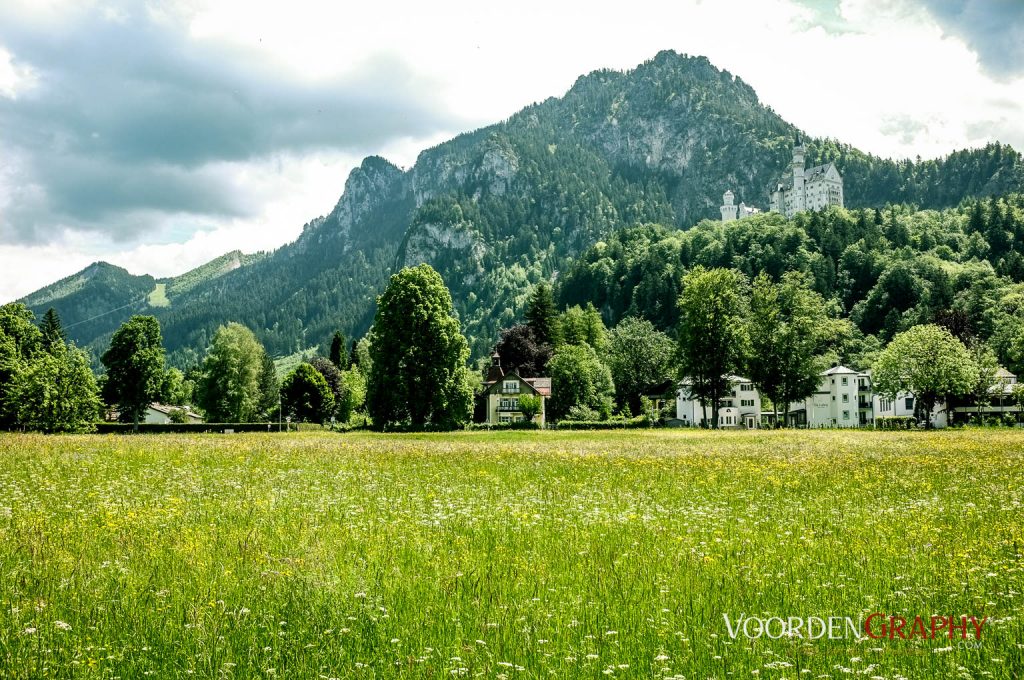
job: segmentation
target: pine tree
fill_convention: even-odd
[[[555,346],[557,338],[557,314],[551,289],[547,283],[541,283],[535,288],[528,304],[525,316],[528,324],[533,330],[537,343]]]
[[[40,323],[40,329],[42,336],[42,343],[44,350],[51,353],[56,345],[66,345],[67,339],[59,317],[55,309],[51,307],[46,312]]]
[[[340,330],[336,330],[333,335],[330,348],[329,359],[334,366],[340,370],[347,368],[343,364],[347,358],[347,354],[345,350],[345,339]]]

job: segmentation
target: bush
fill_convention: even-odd
[[[541,429],[538,422],[523,421],[491,424],[487,423],[474,423],[467,426],[466,430],[477,431],[502,430],[537,430]]]
[[[916,419],[912,416],[880,416],[875,419],[875,425],[876,429],[891,430],[896,430],[913,429],[916,425]]]
[[[651,427],[649,421],[642,416],[634,418],[626,419],[593,420],[585,421],[562,420],[558,422],[556,427],[560,430],[587,430],[610,429],[638,429]]]
[[[580,405],[569,407],[566,417],[562,420],[581,421],[600,421],[600,414],[595,410],[586,406]]]

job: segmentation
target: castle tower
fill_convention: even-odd
[[[793,182],[791,204],[793,213],[805,210],[806,206],[805,177],[805,157],[806,149],[798,132],[795,138],[793,152],[792,170]],[[790,214],[788,210],[786,214]]]
[[[728,189],[723,195],[723,204],[721,207],[722,222],[730,222],[736,220],[738,207],[733,204],[734,198],[734,194]]]

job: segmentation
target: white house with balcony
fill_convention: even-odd
[[[871,380],[870,373],[857,371],[844,366],[835,366],[821,373],[821,378],[818,387],[812,395],[803,401],[790,403],[789,408],[790,423],[796,426],[811,428],[858,427],[872,424],[874,416],[871,399]]]
[[[730,389],[721,401],[718,414],[719,418],[719,427],[723,429],[754,429],[760,427],[761,407],[761,397],[751,381],[745,377],[729,375]],[[685,379],[679,383],[676,400],[676,418],[680,426],[699,426],[706,420],[709,427],[712,420],[712,405],[708,404],[706,410],[691,393],[689,380]]]

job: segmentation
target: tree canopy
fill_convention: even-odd
[[[219,328],[214,335],[212,344],[203,363],[203,376],[198,387],[198,404],[204,411],[208,420],[214,422],[237,423],[254,421],[259,414],[260,410],[264,349],[251,331],[240,324],[232,322]]]
[[[413,267],[406,267],[392,277],[380,298],[373,326],[373,341],[370,349],[371,367],[367,385],[367,409],[377,428],[408,424],[418,428],[427,425],[449,428],[461,426],[470,416],[472,397],[466,365],[469,355],[468,345],[453,314],[451,297],[440,275],[426,263]]]
[[[149,404],[159,399],[162,394],[164,375],[164,352],[159,323],[155,317],[135,315],[114,332],[108,349],[101,360],[107,371],[104,386],[104,398],[109,403],[116,404],[120,410],[130,418],[136,429],[139,421]]]
[[[707,269],[698,265],[683,278],[681,295],[679,299],[678,354],[678,376],[687,381],[690,394],[704,404],[710,404],[712,408],[711,427],[718,428],[718,412],[721,400],[730,388],[730,376],[739,372],[745,366],[748,340],[745,319],[747,314],[746,279],[739,271],[721,268]]]
[[[873,381],[876,392],[893,399],[901,392],[909,392],[916,397],[915,407],[919,418],[923,420],[927,427],[931,426],[932,413],[937,402],[953,396],[969,394],[977,378],[975,366],[967,349],[944,328],[933,324],[917,326],[898,334],[879,356],[873,368]]]

